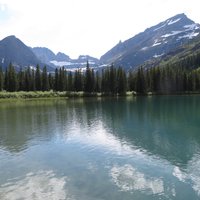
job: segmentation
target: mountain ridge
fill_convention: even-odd
[[[31,51],[29,47],[25,45],[22,41],[15,36],[13,35],[6,37],[0,41],[0,59],[1,63],[0,64],[3,68],[4,69],[6,69],[11,62],[13,66],[14,66],[16,70],[19,70],[21,68],[25,68],[29,66],[34,67],[38,64],[39,65],[42,67],[45,65],[46,65],[48,70],[52,72],[52,68],[39,60],[35,54]]]
[[[200,25],[196,23],[190,19],[183,13],[181,13],[172,17],[149,28],[145,29],[145,31],[137,34],[131,38],[119,43],[102,56],[101,55],[100,62],[108,64],[114,63],[116,65],[120,65],[128,69],[136,67],[142,64],[148,60],[166,53],[182,45],[198,35],[200,32]]]

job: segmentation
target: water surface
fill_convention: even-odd
[[[33,200],[37,199],[62,200],[131,200],[176,199],[187,200],[200,199],[200,96],[159,96],[155,97],[147,97],[108,99],[97,99],[55,100],[13,101],[0,103],[0,200],[8,200],[26,199]]]

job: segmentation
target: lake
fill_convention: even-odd
[[[4,102],[0,102],[0,200],[41,200],[45,199],[52,200],[137,200],[174,199],[187,200],[200,199],[200,96],[161,96],[126,98],[94,98],[70,100],[27,100]]]

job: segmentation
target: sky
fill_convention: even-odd
[[[99,58],[119,42],[126,40],[143,31],[147,28],[152,26],[173,16],[180,13],[184,13],[191,19],[200,24],[199,0],[0,0],[0,40],[10,35],[14,35],[21,40],[27,45],[33,47],[46,47],[50,49],[55,53],[62,52],[68,55],[72,58],[76,58],[80,55],[90,55]]]

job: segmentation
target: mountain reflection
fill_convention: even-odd
[[[173,164],[184,167],[200,148],[200,138],[199,134],[200,126],[199,122],[200,120],[200,96],[163,96],[159,97],[146,97],[110,99],[93,99],[63,100],[33,101],[1,103],[0,106],[0,149],[7,150],[13,153],[22,151],[41,142],[54,140],[56,137],[74,138],[77,140],[81,138],[95,145],[102,144],[109,140],[113,149],[115,144],[111,141],[120,142],[124,152],[130,148],[140,149],[148,154],[157,156],[161,158],[165,159]]]

